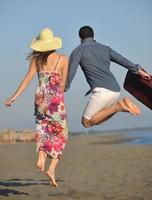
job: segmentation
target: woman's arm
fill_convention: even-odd
[[[60,84],[62,92],[64,92],[65,87],[67,78],[68,70],[68,58],[69,57],[65,56],[64,57],[63,63],[64,61],[63,65],[62,76],[61,80],[61,84]]]
[[[21,83],[14,94],[12,95],[13,96],[5,100],[4,104],[7,106],[11,106],[11,105],[16,99],[27,87],[33,78],[36,73],[37,70],[36,63],[35,59],[32,59],[32,60],[29,67],[28,71],[26,75]]]

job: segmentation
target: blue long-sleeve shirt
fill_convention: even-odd
[[[109,47],[97,42],[92,38],[85,38],[87,39],[83,40],[81,44],[75,49],[73,51],[71,54],[69,62],[69,68],[66,86],[64,91],[67,91],[70,87],[70,85],[75,75],[78,68],[78,65],[80,65],[83,72],[90,87],[90,91],[94,89],[96,87],[102,87],[110,90],[113,91],[119,92],[120,91],[120,87],[116,79],[110,70],[110,63],[111,61],[116,63],[130,70],[135,73],[138,73],[138,66],[133,63]]]

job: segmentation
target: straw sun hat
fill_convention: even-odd
[[[33,39],[32,42],[31,46],[30,47],[34,50],[44,52],[44,51],[55,50],[61,48],[62,48],[62,39],[59,37],[55,37],[51,29],[45,28],[44,30],[43,28],[39,34],[39,36]]]

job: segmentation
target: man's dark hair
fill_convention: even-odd
[[[80,28],[79,32],[79,36],[82,40],[89,37],[93,38],[94,37],[94,33],[93,29],[89,26],[84,26]]]

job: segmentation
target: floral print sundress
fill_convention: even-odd
[[[62,92],[60,87],[61,77],[60,73],[56,72],[60,59],[60,56],[59,59],[55,67],[54,68],[53,72],[41,70],[37,72],[38,74],[38,78],[39,82],[36,88],[35,93],[35,112],[34,114],[36,118],[35,143],[36,141],[37,147],[37,151],[42,150],[46,152],[48,157],[56,159],[60,159],[61,155],[66,144],[68,138],[67,117],[64,101],[64,93]]]

